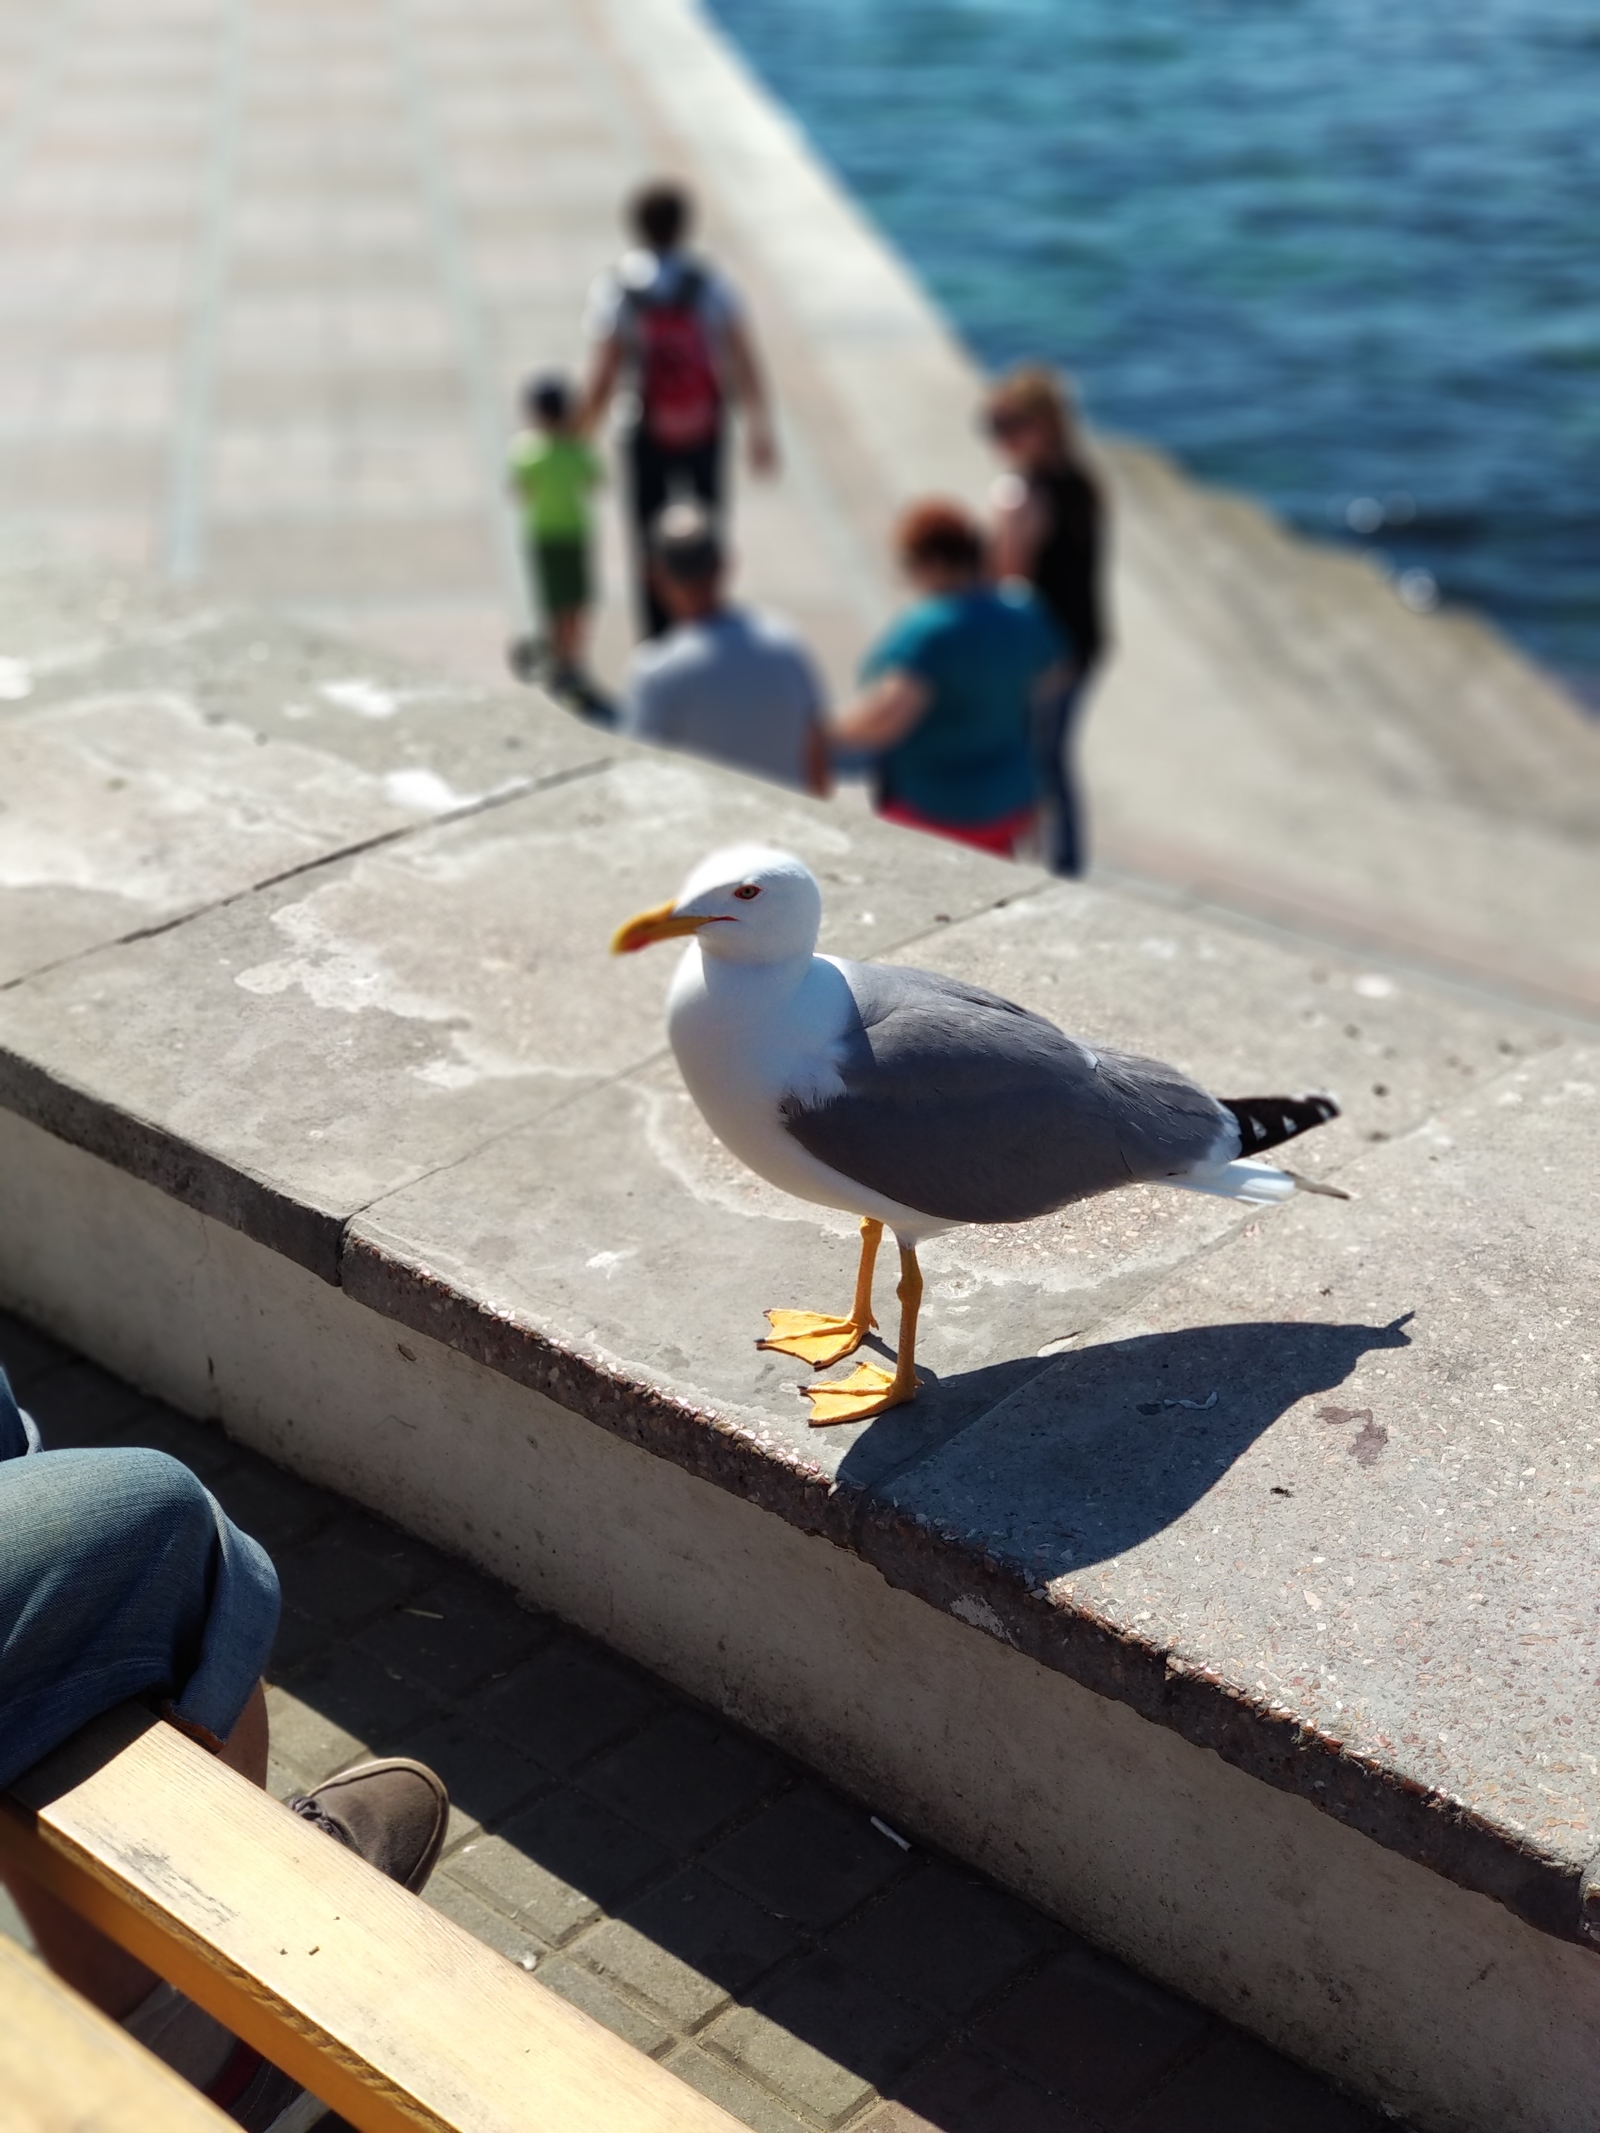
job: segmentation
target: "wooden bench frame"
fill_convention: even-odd
[[[130,1705],[98,1721],[0,1795],[0,1853],[367,2133],[738,2133],[735,2121],[716,2105],[217,1761],[185,1736]],[[73,2077],[62,2068],[54,2076],[63,2091]]]
[[[67,1986],[20,1946],[0,1934],[0,2114],[9,2133],[177,2133],[220,2133],[229,2123],[218,2110]]]

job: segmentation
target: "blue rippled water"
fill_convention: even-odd
[[[932,0],[710,0],[715,15],[917,267],[987,366],[1042,353],[1074,372],[1095,422],[1164,444],[1202,477],[1256,493],[1301,528],[1381,550],[1422,601],[1432,577],[1444,598],[1483,608],[1600,707],[1600,0]]]

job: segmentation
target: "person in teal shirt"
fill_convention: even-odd
[[[603,477],[598,458],[575,423],[571,389],[560,376],[548,375],[532,380],[523,394],[528,426],[514,439],[510,461],[511,486],[522,508],[530,570],[547,631],[553,689],[586,699],[594,693],[582,670],[593,593],[590,554],[592,532],[591,495]],[[513,666],[522,678],[530,678],[537,661],[532,647],[513,647]]]
[[[873,757],[880,815],[1011,858],[1035,831],[1040,794],[1033,740],[1035,724],[1070,677],[1069,650],[1032,592],[1020,583],[997,587],[986,581],[984,535],[961,506],[931,501],[908,510],[896,534],[900,561],[921,599],[888,630],[863,663],[864,694],[836,722],[832,736],[837,753]]]

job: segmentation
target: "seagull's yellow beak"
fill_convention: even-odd
[[[613,954],[629,954],[658,942],[695,933],[714,921],[710,916],[679,914],[672,903],[668,902],[635,915],[622,925],[613,936],[610,946]]]

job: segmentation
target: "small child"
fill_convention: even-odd
[[[575,424],[572,390],[562,377],[549,373],[529,381],[522,398],[528,425],[514,440],[510,457],[510,485],[522,505],[530,568],[547,629],[553,688],[587,700],[593,693],[581,672],[592,591],[590,564],[590,496],[603,477],[599,461]],[[513,648],[513,664],[525,679],[532,663],[521,646]]]

